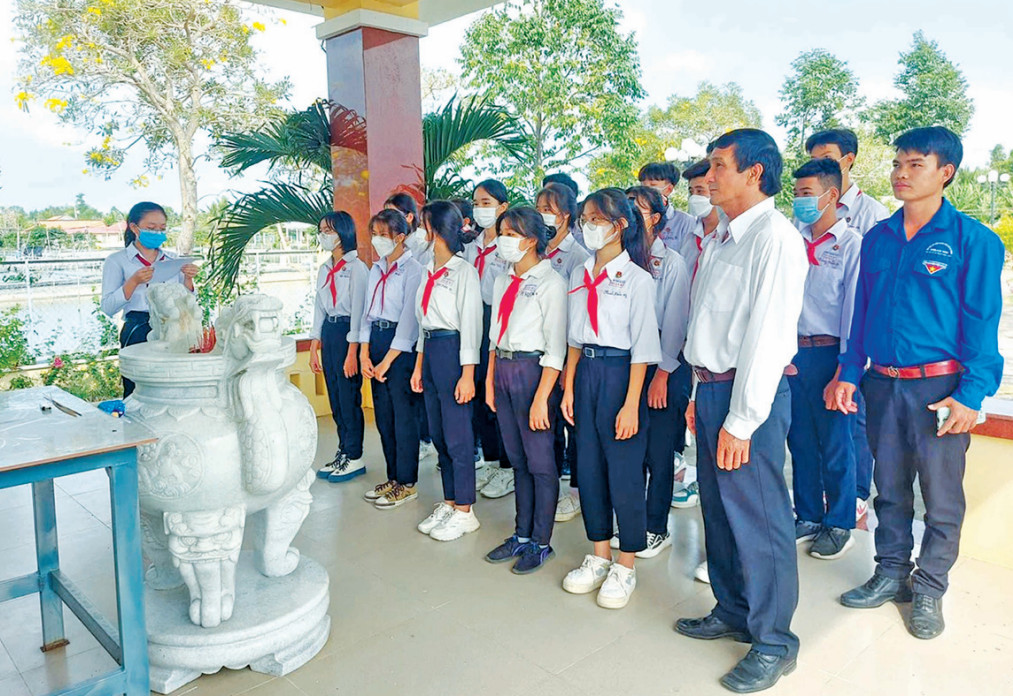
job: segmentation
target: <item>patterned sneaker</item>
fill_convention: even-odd
[[[473,509],[466,512],[461,510],[454,509],[452,513],[441,523],[430,532],[429,536],[434,540],[446,542],[456,540],[464,535],[478,530],[481,526]]]
[[[565,591],[575,594],[586,594],[599,588],[605,580],[610,568],[613,564],[611,560],[588,554],[584,559],[580,567],[569,572],[564,579],[562,586]]]
[[[673,544],[670,533],[658,534],[647,532],[647,547],[635,554],[637,558],[652,558],[660,554],[666,548]]]
[[[373,502],[381,498],[393,489],[397,482],[389,480],[377,485],[373,488],[366,491],[363,495],[364,501]]]
[[[366,473],[365,465],[362,458],[351,460],[343,453],[341,462],[328,477],[329,483],[339,483],[348,481]]]
[[[384,496],[376,500],[374,504],[376,508],[384,510],[393,509],[418,498],[417,490],[415,485],[409,485],[395,484]]]
[[[699,504],[699,483],[695,481],[686,486],[682,487],[678,487],[674,490],[671,502],[671,507],[678,509],[692,508]]]
[[[557,503],[555,515],[555,522],[565,522],[573,519],[581,514],[581,505],[578,497],[565,492],[560,497]]]
[[[485,497],[494,499],[503,497],[513,492],[515,488],[514,470],[512,468],[508,469],[497,468],[495,472],[489,481],[481,490],[481,494]]]
[[[822,529],[815,539],[810,549],[810,556],[824,560],[832,560],[843,556],[854,543],[850,530],[830,527]]]
[[[621,609],[627,605],[636,586],[636,570],[614,563],[609,570],[608,575],[597,595],[597,604],[601,607],[611,609]]]
[[[340,465],[344,459],[346,459],[342,452],[338,451],[332,460],[320,468],[317,473],[317,477],[323,479],[327,479]]]
[[[514,574],[529,574],[534,572],[541,568],[545,563],[555,555],[550,545],[542,546],[533,542],[524,545],[523,552],[511,569]]]
[[[796,545],[800,545],[808,541],[814,540],[822,529],[822,525],[817,523],[800,520],[796,520],[795,524],[796,538]]]
[[[435,504],[433,512],[428,517],[418,524],[417,529],[422,533],[427,535],[453,513],[454,509],[452,506],[442,502]]]
[[[523,553],[526,544],[531,542],[520,542],[517,536],[514,535],[507,539],[500,545],[485,555],[485,560],[491,563],[500,563],[514,559]]]

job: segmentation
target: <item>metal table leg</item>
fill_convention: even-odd
[[[57,523],[55,503],[54,481],[50,479],[32,483],[35,533],[43,640],[42,650],[47,651],[62,647],[69,644],[65,637],[63,615],[63,605],[54,588],[51,573],[59,571]]]

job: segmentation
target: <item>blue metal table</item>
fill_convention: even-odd
[[[32,484],[38,572],[0,582],[0,602],[36,593],[40,597],[44,652],[67,646],[64,630],[63,607],[69,608],[120,666],[115,670],[53,693],[62,696],[149,695],[147,640],[144,621],[142,559],[140,543],[136,447],[157,441],[150,430],[125,418],[117,419],[99,411],[91,405],[53,386],[0,393],[0,488]],[[54,485],[54,478],[103,468],[109,476],[114,560],[119,625],[114,627],[60,569]]]

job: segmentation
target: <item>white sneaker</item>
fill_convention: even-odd
[[[571,520],[577,517],[581,512],[581,505],[578,497],[565,492],[558,500],[555,515],[555,522],[563,522]]]
[[[673,473],[674,477],[677,477],[680,472],[687,468],[687,465],[683,454],[676,452],[674,454],[674,466]],[[685,476],[681,482],[677,478],[674,479],[676,484],[682,483],[685,484]]]
[[[584,594],[589,593],[600,587],[605,580],[610,568],[613,564],[611,560],[588,554],[584,559],[580,567],[568,572],[563,581],[563,590],[575,594]]]
[[[439,541],[450,541],[455,540],[468,533],[474,532],[481,527],[473,509],[466,512],[454,509],[452,513],[430,532],[430,537]]]
[[[440,502],[434,506],[433,512],[426,518],[418,524],[417,529],[422,533],[427,535],[453,513],[454,508],[444,502]]]
[[[670,533],[658,534],[647,532],[647,547],[635,554],[637,558],[652,558],[660,554],[666,548],[673,544]]]
[[[866,516],[868,512],[869,508],[867,501],[858,497],[856,500],[856,522]]]
[[[424,459],[429,456],[437,454],[437,451],[434,444],[431,442],[427,442],[421,441],[419,448],[419,458],[420,460]]]
[[[636,570],[628,568],[618,563],[613,563],[609,570],[607,577],[597,595],[597,604],[603,608],[614,609],[621,609],[627,605],[636,586]]]
[[[494,499],[503,497],[513,492],[515,488],[514,470],[498,468],[485,486],[481,490],[481,494],[485,497]]]
[[[610,548],[615,550],[620,549],[620,539],[618,533],[615,533],[610,540],[609,545],[610,543]]]
[[[707,560],[698,565],[694,571],[694,577],[696,580],[706,584],[710,584]]]
[[[483,466],[475,470],[476,480],[476,491],[481,491],[491,480],[497,471],[499,471],[498,467],[487,466]]]

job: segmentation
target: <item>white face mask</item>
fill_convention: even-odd
[[[703,217],[709,215],[714,207],[708,196],[698,195],[690,195],[688,201],[688,211],[691,216],[698,217]]]
[[[524,250],[520,249],[520,245],[523,239],[519,237],[512,237],[500,236],[497,240],[497,253],[506,261],[512,264],[520,262],[526,255],[528,250]]]
[[[388,238],[380,236],[373,236],[371,242],[374,249],[378,255],[382,258],[389,256],[394,250],[396,246],[395,242]]]
[[[498,217],[495,207],[475,207],[473,210],[473,219],[478,226],[484,229],[488,229],[494,226]]]
[[[337,234],[330,234],[318,233],[318,239],[319,243],[322,248],[327,251],[333,251],[339,244],[339,239]]]
[[[557,218],[556,214],[552,213],[541,213],[545,225],[551,229],[555,230],[557,223]]]
[[[613,226],[607,225],[598,225],[587,222],[582,225],[585,246],[591,251],[597,251],[604,247],[614,239],[617,233],[613,232]]]
[[[405,243],[406,247],[415,255],[417,256],[423,253],[427,250],[428,244],[426,240],[426,233],[424,227],[419,227],[416,231],[412,233],[406,238]]]

